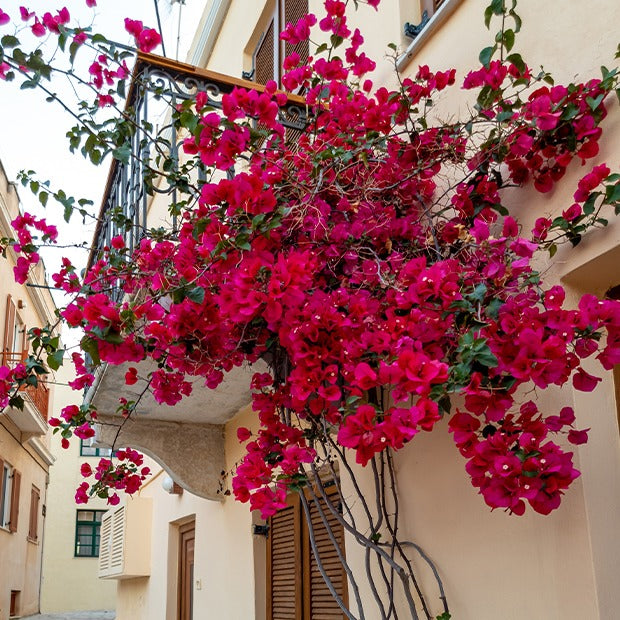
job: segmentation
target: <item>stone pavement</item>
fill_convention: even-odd
[[[47,614],[39,614],[27,617],[27,620],[115,620],[115,611],[83,611],[81,612],[71,612]]]

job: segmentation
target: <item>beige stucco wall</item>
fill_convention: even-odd
[[[74,557],[76,518],[76,510],[107,510],[106,501],[95,497],[86,505],[76,505],[74,497],[76,488],[83,480],[80,474],[80,465],[86,461],[94,468],[100,457],[80,457],[80,440],[74,437],[67,450],[60,447],[60,434],[55,434],[51,440],[51,451],[57,459],[50,473],[50,482],[48,492],[46,526],[46,537],[43,561],[43,575],[41,595],[41,610],[46,613],[79,610],[115,609],[115,585],[98,579],[98,558]],[[65,365],[58,371],[53,415],[58,416],[65,405],[78,403],[81,395],[64,385],[75,376],[70,360],[65,360]]]
[[[8,620],[11,589],[20,591],[19,602],[19,610],[25,615],[37,612],[39,608],[39,590],[42,547],[44,543],[44,519],[41,513],[41,507],[46,503],[47,475],[49,467],[29,445],[24,446],[21,442],[19,429],[0,414],[0,458],[11,465],[21,473],[19,504],[18,529],[14,534],[0,527],[0,620]],[[35,542],[28,540],[31,491],[33,485],[39,489],[40,495],[38,526],[38,540]]]

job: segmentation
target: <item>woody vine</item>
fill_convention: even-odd
[[[163,177],[178,193],[169,210],[181,222],[177,230],[145,230],[137,248],[128,248],[131,222],[92,262],[83,278],[68,259],[52,281],[73,299],[59,311],[59,320],[86,333],[74,356],[78,392],[94,382],[93,368],[101,364],[127,365],[126,385],[142,381],[158,402],[173,406],[192,391],[191,378],[200,377],[214,390],[232,367],[266,361],[271,371],[254,375],[251,386],[257,428],[238,431],[247,451],[232,477],[233,495],[267,518],[286,506],[288,493],[297,491],[307,514],[317,509],[332,538],[334,522],[365,549],[365,579],[371,588],[373,611],[365,610],[357,583],[362,577],[341,557],[354,600],[344,601],[319,561],[320,570],[347,618],[434,618],[434,606],[419,585],[412,557],[427,563],[436,579],[442,619],[451,617],[439,572],[423,549],[399,535],[399,505],[393,455],[423,432],[450,432],[473,484],[489,507],[520,515],[529,509],[545,515],[558,508],[564,493],[579,474],[560,436],[577,445],[587,443],[587,429],[576,428],[572,408],[543,412],[527,392],[567,384],[589,393],[601,379],[584,370],[581,361],[594,356],[605,371],[620,362],[620,303],[584,295],[576,307],[566,307],[562,286],[547,287],[535,264],[540,253],[554,254],[560,244],[579,245],[582,237],[620,213],[620,176],[603,164],[592,166],[611,94],[618,91],[618,71],[603,68],[601,78],[565,86],[555,84],[549,73],[533,71],[514,49],[521,22],[514,2],[493,0],[484,13],[485,25],[500,24],[492,45],[481,51],[480,66],[463,76],[422,66],[394,90],[375,86],[367,76],[376,66],[362,51],[363,34],[348,27],[346,1],[324,0],[324,16],[307,15],[280,35],[292,47],[308,39],[315,54],[306,61],[294,50],[284,62],[283,88],[303,93],[309,121],[304,132],[292,140],[282,124],[281,111],[288,97],[271,82],[264,89],[236,88],[215,109],[208,93],[200,92],[170,110],[171,121],[184,136],[182,162],[174,162],[165,140],[135,154],[126,145],[137,129],[128,113],[96,121],[122,103],[131,51],[72,25],[67,9],[40,17],[23,10],[19,19],[0,11],[0,25],[16,30],[0,39],[0,76],[43,90],[57,70],[38,51],[24,52],[19,36],[29,28],[35,36],[55,37],[72,64],[78,54],[96,53],[82,86],[94,92],[70,133],[70,145],[98,164],[108,152],[121,161],[140,156],[151,180]],[[19,386],[40,382],[61,363],[58,340],[50,327],[31,331],[32,353],[24,364],[1,369],[0,406],[20,407]],[[567,208],[556,219],[539,218],[532,230],[525,230],[509,207],[524,186],[545,194],[561,181],[568,167],[582,164],[584,173]],[[117,504],[117,489],[135,493],[146,474],[139,455],[129,448],[89,471],[76,496],[83,503],[94,493]],[[15,238],[4,240],[4,250],[16,254],[15,278],[23,283],[42,243],[57,241],[55,226],[26,213],[14,220]],[[96,412],[91,404],[75,404],[49,423],[66,439],[92,436]],[[449,123],[438,122],[432,103],[459,88],[473,92],[472,114]],[[22,177],[44,205],[53,197],[69,216],[90,217],[89,205],[41,183],[29,172]],[[139,47],[149,52],[158,44],[158,33],[133,20],[125,20]],[[370,501],[359,487],[360,467],[369,469],[375,493]],[[118,412],[127,418],[139,412],[141,399],[120,399]],[[143,378],[131,364],[153,359],[158,367]]]

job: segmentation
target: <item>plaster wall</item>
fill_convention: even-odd
[[[48,465],[29,447],[21,444],[19,430],[9,421],[0,415],[0,458],[21,473],[18,526],[17,532],[12,533],[7,529],[0,527],[0,620],[7,620],[9,616],[10,595],[12,590],[20,591],[18,606],[21,614],[28,615],[37,612],[39,608],[39,590],[44,520],[40,509],[46,502],[46,496]],[[38,541],[28,540],[31,491],[33,485],[39,489],[40,495],[38,526]]]
[[[87,510],[104,510],[108,508],[106,501],[93,497],[87,506],[75,504],[75,490],[83,480],[80,474],[81,463],[88,463],[94,468],[100,457],[90,457],[80,456],[80,441],[76,439],[70,442],[70,447],[65,450],[60,447],[60,434],[51,436],[51,451],[57,460],[50,472],[47,507],[46,528],[47,533],[43,558],[43,576],[41,594],[41,612],[48,613],[88,610],[115,609],[116,588],[114,584],[98,579],[98,558],[75,557],[76,511],[80,509]],[[74,373],[71,362],[67,360],[55,376],[58,384],[56,388],[53,415],[58,417],[63,407],[78,402],[80,395],[64,385],[73,378]]]

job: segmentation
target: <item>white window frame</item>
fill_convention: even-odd
[[[2,475],[2,479],[0,482],[0,486],[2,495],[0,497],[0,528],[8,530],[11,514],[11,505],[13,485],[13,480],[14,468],[4,461]]]

